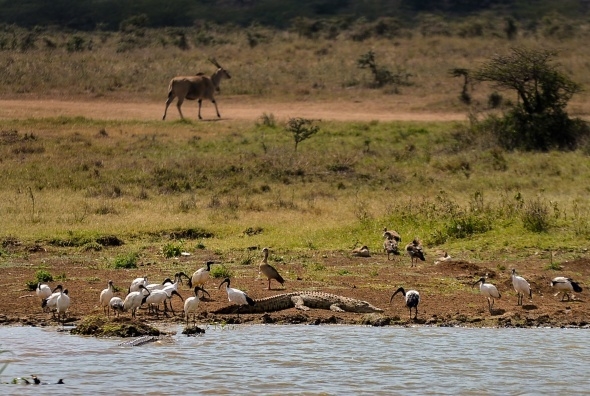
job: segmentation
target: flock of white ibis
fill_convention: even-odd
[[[178,296],[184,303],[184,315],[188,327],[190,314],[194,325],[200,300],[199,291],[202,296],[210,294],[203,288],[210,275],[212,261],[207,261],[204,267],[196,270],[190,278],[182,272],[176,273],[173,281],[168,277],[161,283],[148,283],[147,276],[134,279],[129,286],[127,296],[123,299],[114,295],[115,291],[113,281],[109,280],[105,289],[100,292],[99,301],[104,313],[110,318],[111,311],[116,315],[124,311],[130,311],[132,318],[136,318],[136,311],[144,304],[158,316],[161,303],[164,307],[164,313],[167,317],[168,305],[173,314],[175,314],[170,301],[173,296]],[[35,292],[41,298],[43,311],[52,310],[57,316],[57,320],[64,323],[70,304],[68,290],[59,285],[52,290],[48,285],[39,283]],[[219,286],[219,290],[225,283],[228,301],[238,306],[237,314],[239,318],[239,307],[245,305],[254,305],[255,301],[243,291],[230,287],[230,278],[225,278]],[[406,290],[400,286],[390,297],[390,304],[396,294],[400,293],[405,299],[405,304],[410,314],[410,320],[417,320],[420,295],[417,290]],[[552,279],[551,286],[558,291],[556,295],[562,293],[561,301],[571,299],[570,293],[583,291],[578,283],[567,277],[557,277]],[[263,258],[259,266],[259,273],[268,279],[268,290],[271,290],[271,279],[284,286],[284,280],[275,267],[268,263],[269,248],[262,249]],[[485,277],[480,277],[471,287],[479,286],[480,293],[487,299],[489,311],[492,315],[495,300],[501,298],[501,294],[493,284],[487,282]],[[532,300],[532,291],[530,285],[523,277],[516,274],[516,270],[512,269],[511,274],[512,284],[517,294],[517,306],[522,305],[524,296]],[[405,249],[411,260],[411,267],[415,266],[418,260],[425,260],[422,244],[416,237]],[[385,249],[389,255],[397,250],[397,244],[401,241],[401,237],[397,232],[384,229]],[[178,292],[178,286],[184,276],[188,281],[188,286],[194,290],[194,295],[185,300]],[[449,259],[449,255],[445,253],[443,261]],[[414,309],[414,316],[412,319],[412,309]]]

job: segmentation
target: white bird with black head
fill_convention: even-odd
[[[573,281],[571,278],[563,277],[554,277],[551,282],[551,286],[558,291],[555,295],[556,297],[559,293],[563,293],[562,295],[561,302],[567,295],[567,301],[570,301],[570,297],[569,292],[582,292],[582,289],[577,282]]]
[[[41,300],[42,301],[51,296],[52,292],[51,288],[46,284],[43,284],[39,282],[36,289],[36,294]],[[43,310],[46,311],[46,309]]]
[[[420,301],[420,297],[419,293],[415,290],[410,290],[406,292],[403,287],[399,287],[392,295],[390,299],[390,304],[396,294],[400,293],[404,296],[406,305],[409,309],[410,321],[412,318],[412,308],[416,309],[415,310],[415,314],[414,319],[415,321],[417,319],[418,307]]]
[[[485,283],[485,279],[486,278],[482,277],[471,286],[473,287],[481,282],[480,287],[480,293],[487,298],[489,310],[490,314],[492,314],[492,310],[495,300],[496,299],[500,299],[501,295],[495,286],[491,284]]]
[[[206,261],[206,267],[201,268],[195,271],[190,279],[189,278],[188,284],[189,288],[193,288],[194,286],[198,286],[203,287],[210,276],[211,265],[215,263],[212,261]]]
[[[123,302],[123,310],[126,311],[131,310],[132,314],[132,318],[136,318],[136,310],[145,302],[147,298],[150,294],[150,292],[142,283],[138,287],[139,290],[128,294]],[[143,291],[147,292],[147,294],[144,294]]]
[[[200,290],[204,296],[205,292],[210,297],[209,293],[204,289],[199,286],[194,286],[194,292],[195,296],[187,298],[184,303],[184,314],[186,318],[186,324],[188,328],[189,317],[191,313],[193,316],[193,326],[195,325],[196,319],[196,314],[199,304],[200,300],[198,294]]]
[[[107,288],[101,291],[99,299],[100,304],[103,308],[103,313],[107,313],[107,317],[110,317],[110,302],[114,295],[114,285],[112,280],[108,280]]]
[[[511,277],[513,286],[517,294],[517,305],[522,305],[523,296],[527,294],[531,300],[532,298],[532,291],[530,285],[523,277],[516,275],[516,270],[512,268],[511,273]]]
[[[53,292],[58,292],[59,294],[56,300],[56,309],[58,320],[59,321],[63,316],[62,327],[65,323],[66,313],[69,308],[70,304],[70,298],[61,285],[57,285]]]
[[[253,299],[249,297],[246,293],[238,289],[232,288],[230,286],[230,279],[226,278],[219,285],[218,289],[220,289],[223,284],[226,284],[226,291],[228,296],[228,300],[233,303],[238,305],[237,313],[239,319],[239,310],[242,305],[248,305],[252,306],[256,304]]]

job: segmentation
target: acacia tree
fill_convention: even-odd
[[[513,48],[508,55],[497,55],[483,65],[473,73],[473,78],[478,81],[491,82],[497,90],[516,90],[519,100],[504,117],[499,128],[495,128],[501,144],[510,149],[547,150],[552,148],[567,149],[575,148],[580,138],[589,134],[589,128],[582,120],[569,118],[565,109],[567,104],[574,94],[581,91],[580,86],[558,70],[558,66],[551,62],[557,55],[556,51]]]
[[[309,138],[315,134],[319,131],[319,127],[312,124],[311,120],[303,118],[291,118],[287,123],[285,130],[293,135],[294,140],[295,144],[295,152],[297,152],[298,144],[303,141]]]

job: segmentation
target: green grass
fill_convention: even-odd
[[[79,253],[109,256],[105,262],[124,251],[160,248],[166,239],[182,240],[184,248],[205,249],[244,265],[256,264],[260,257],[232,253],[266,245],[312,264],[315,251],[349,251],[360,242],[374,251],[381,251],[381,231],[385,226],[399,232],[405,242],[418,236],[429,249],[451,250],[467,260],[522,258],[539,252],[566,251],[564,260],[583,255],[590,228],[588,148],[570,152],[527,153],[506,152],[467,131],[467,122],[345,122],[314,120],[320,131],[301,143],[295,153],[293,136],[285,130],[285,120],[277,119],[262,106],[257,121],[225,120],[218,122],[98,119],[62,116],[18,119],[3,115],[0,137],[0,207],[3,219],[0,240],[76,248]],[[420,113],[438,111],[469,112],[472,121],[485,115],[489,87],[479,86],[472,92],[474,103],[468,108],[457,100],[462,84],[447,72],[454,67],[473,67],[508,45],[561,48],[559,61],[571,78],[587,87],[590,83],[586,62],[589,50],[583,30],[568,39],[524,34],[509,43],[490,30],[488,23],[483,37],[403,35],[392,40],[380,37],[352,41],[349,31],[332,38],[308,39],[297,34],[258,29],[267,38],[252,48],[246,47],[247,31],[218,29],[211,32],[217,39],[214,47],[194,41],[189,52],[170,45],[166,29],[147,30],[139,45],[119,51],[126,37],[120,33],[91,32],[79,34],[93,42],[92,50],[69,53],[65,46],[72,36],[47,29],[42,34],[57,45],[52,49],[39,44],[25,52],[9,49],[2,52],[10,59],[0,77],[0,96],[9,98],[50,97],[162,102],[171,76],[212,70],[205,58],[194,54],[218,52],[217,60],[235,76],[222,84],[222,92],[244,101],[359,101],[360,110],[366,99]],[[376,54],[385,66],[398,65],[412,74],[413,85],[394,95],[390,89],[370,89],[371,73],[357,68],[357,59],[371,48],[379,48]],[[573,98],[571,113],[588,114],[587,90]],[[125,248],[108,251],[104,236],[118,237]],[[12,250],[0,243],[0,264],[9,260]],[[178,253],[175,241],[162,251],[165,255]],[[27,34],[16,28],[15,38]],[[187,28],[189,40],[197,33]]]
[[[1,237],[43,242],[59,246],[79,247],[82,251],[99,251],[114,238],[127,244],[160,242],[162,235],[183,239],[182,244],[223,252],[255,246],[267,246],[288,251],[351,250],[357,242],[368,245],[372,251],[381,251],[381,231],[384,226],[398,231],[406,241],[418,236],[428,246],[463,252],[473,259],[483,259],[499,253],[507,256],[541,250],[573,249],[573,256],[584,247],[584,238],[590,234],[590,207],[585,198],[589,188],[581,181],[590,178],[590,166],[583,152],[520,153],[479,150],[449,151],[461,138],[461,124],[412,122],[320,122],[321,132],[304,142],[295,154],[290,136],[279,128],[272,133],[264,130],[265,149],[260,145],[261,127],[244,121],[193,124],[181,123],[97,121],[61,117],[57,119],[8,120],[8,127],[17,133],[0,145],[0,207],[5,219]],[[35,133],[35,143],[45,150],[14,150],[22,145],[32,144],[26,136]],[[175,254],[182,243],[172,241],[163,247],[164,254]],[[458,158],[469,165],[469,175],[450,165]],[[97,131],[118,129],[117,135],[106,138]],[[489,159],[502,156],[505,166],[498,168]],[[366,133],[371,136],[371,149],[365,152]],[[245,265],[257,261],[258,257],[245,256]],[[186,144],[197,134],[200,138],[197,144]],[[180,209],[188,198],[194,205]]]

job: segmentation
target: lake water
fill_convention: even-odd
[[[180,334],[180,327],[171,342],[151,343],[135,347],[118,346],[122,339],[101,339],[73,336],[56,328],[0,327],[0,350],[7,351],[0,354],[0,371],[7,360],[8,364],[0,377],[0,395],[38,395],[39,391],[66,394],[121,395],[245,394],[270,395],[448,394],[476,395],[487,394],[517,395],[590,394],[590,349],[587,329],[481,329],[418,327],[390,327],[278,325],[236,325],[223,328],[207,327],[205,335],[190,337]],[[65,385],[43,386],[4,384],[17,377],[29,377],[35,373],[43,381],[54,382],[63,377]]]

